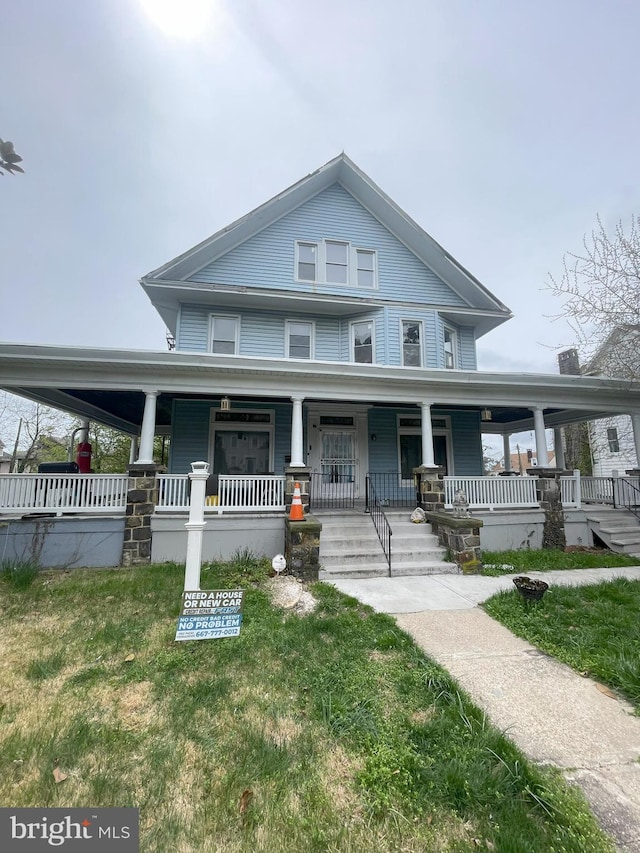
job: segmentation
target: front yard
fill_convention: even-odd
[[[134,569],[44,573],[20,588],[8,580],[0,582],[2,696],[0,702],[0,806],[137,806],[141,814],[141,850],[151,853],[321,852],[407,853],[493,851],[507,853],[604,853],[614,848],[601,834],[578,792],[567,787],[555,771],[534,767],[469,701],[443,669],[425,656],[392,620],[320,583],[312,588],[319,605],[314,613],[302,617],[274,608],[263,586],[268,567],[245,554],[230,565],[214,565],[203,571],[202,588],[246,588],[243,628],[239,638],[174,643],[184,568],[167,564]]]

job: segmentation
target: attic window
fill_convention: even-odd
[[[298,280],[312,281],[316,281],[317,259],[317,245],[313,243],[298,243],[297,276]]]
[[[377,259],[375,250],[355,248],[347,241],[325,239],[317,242],[296,241],[295,281],[332,285],[348,285],[371,289],[377,287]]]

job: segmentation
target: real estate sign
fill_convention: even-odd
[[[210,639],[238,636],[241,628],[244,590],[237,589],[233,590],[184,591],[182,601],[182,607],[175,637],[175,641]]]

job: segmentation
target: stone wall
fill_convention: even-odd
[[[127,498],[124,538],[121,564],[126,567],[150,562],[152,537],[151,519],[156,507],[158,496],[158,484],[156,473],[166,470],[155,465],[134,464],[128,467],[129,479]]]
[[[545,517],[542,541],[542,548],[557,549],[562,549],[566,548],[565,520],[564,511],[561,499],[560,476],[568,475],[572,472],[558,469],[533,468],[528,470],[529,474],[537,476],[536,489],[536,495]]]
[[[288,518],[285,519],[285,556],[287,563],[287,572],[304,581],[311,582],[318,580],[320,565],[319,561],[320,539],[322,524],[311,515],[307,515],[304,521],[292,521]]]
[[[482,553],[480,539],[480,529],[483,525],[482,520],[471,516],[459,517],[443,512],[433,512],[425,511],[427,520],[431,523],[433,531],[438,536],[439,544],[447,549],[449,559],[456,563],[461,571],[465,574],[471,574],[479,572],[482,568]]]
[[[439,512],[444,511],[444,479],[445,469],[438,466],[420,466],[413,469],[414,479],[416,484],[417,498],[417,502],[420,507],[426,511],[430,511]]]

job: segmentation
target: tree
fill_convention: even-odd
[[[68,458],[69,438],[73,423],[71,416],[62,412],[8,393],[0,390],[0,432],[8,452],[18,450],[11,467],[14,472],[35,471],[41,462],[62,461]]]
[[[565,254],[561,279],[549,276],[549,290],[563,301],[562,318],[566,320],[575,333],[583,363],[593,360],[606,343],[606,367],[609,374],[632,379],[640,375],[640,360],[637,354],[637,333],[640,329],[640,216],[633,216],[627,229],[621,221],[617,223],[612,235],[608,234],[600,218],[597,218],[597,227],[583,239],[583,252]],[[597,369],[599,364],[589,365],[588,370]]]
[[[24,173],[24,169],[17,164],[21,162],[23,158],[16,153],[12,142],[0,140],[0,176],[5,174],[2,169],[10,174],[17,172]]]

